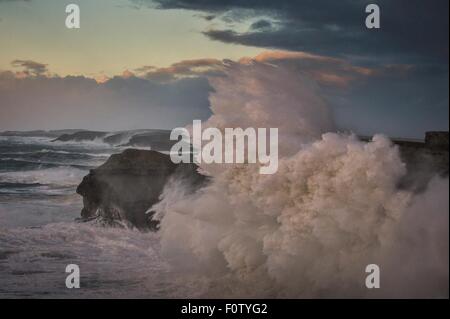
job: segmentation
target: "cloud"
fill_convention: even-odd
[[[135,74],[132,72],[128,70],[126,70],[122,73],[122,77],[126,79],[130,78],[135,77]]]
[[[0,71],[0,126],[2,130],[17,130],[72,128],[81,128],[103,130],[114,130],[148,128],[172,128],[178,126],[184,126],[196,119],[206,119],[210,115],[208,96],[211,89],[208,82],[205,78],[185,78],[166,83],[162,83],[147,79],[138,78],[127,72],[119,76],[102,80],[89,78],[82,76],[68,76],[64,77],[54,76],[41,77],[34,76],[22,77],[11,71]]]
[[[22,72],[0,71],[0,128],[5,129],[30,129],[74,127],[111,130],[141,128],[166,128],[186,125],[194,119],[206,119],[210,114],[209,94],[213,91],[208,81],[226,76],[225,68],[232,64],[247,66],[250,71],[253,64],[267,64],[287,69],[302,75],[317,85],[319,93],[330,106],[335,116],[339,130],[349,130],[365,135],[382,132],[392,136],[422,138],[426,130],[448,130],[448,68],[437,65],[391,64],[360,65],[343,58],[325,56],[306,52],[284,51],[265,51],[254,57],[244,57],[236,61],[209,59],[199,59],[180,61],[167,67],[143,66],[133,70],[127,70],[114,77],[98,76],[93,79],[82,76],[59,77],[46,71],[45,76],[26,75]],[[288,85],[296,85],[285,78],[278,78],[279,82]]]
[[[201,32],[212,40],[228,43],[278,50],[296,52],[277,57],[272,52],[266,57],[256,57],[266,63],[283,64],[308,74],[322,86],[324,94],[332,105],[341,127],[365,134],[382,131],[397,136],[422,137],[425,130],[448,130],[448,88],[449,22],[448,18],[449,2],[445,0],[425,1],[420,0],[376,1],[381,10],[381,30],[370,30],[365,27],[365,7],[370,2],[350,0],[295,1],[247,0],[215,1],[191,0],[151,0],[152,6],[162,10],[177,9],[188,10],[203,15],[215,15],[214,23]],[[261,19],[270,21],[272,25],[263,29],[259,28]]]
[[[24,70],[20,71],[23,75],[28,76],[41,76],[45,74],[48,70],[47,68],[47,64],[45,64],[37,62],[30,60],[15,60],[10,63],[14,67],[20,67]]]
[[[248,64],[254,62],[282,65],[288,64],[300,72],[305,73],[321,84],[325,84],[339,86],[347,86],[352,81],[366,77],[381,71],[382,68],[355,66],[343,59],[328,57],[304,52],[284,51],[265,51],[254,57],[243,57],[238,62],[242,64]],[[216,59],[196,59],[192,60],[185,60],[175,63],[168,67],[159,68],[152,66],[145,66],[135,69],[134,72],[140,77],[159,82],[167,82],[189,77],[205,77],[224,76],[223,69],[228,62]],[[402,69],[400,65],[388,65],[393,70],[397,69]]]
[[[204,15],[203,18],[207,21],[211,21],[215,19],[215,15]]]
[[[152,66],[144,66],[133,70],[139,75],[147,79],[162,82],[167,82],[176,80],[182,78],[188,77],[211,76],[217,75],[222,65],[222,61],[217,59],[203,59],[185,60],[175,63],[168,67],[159,68]]]
[[[253,30],[266,30],[271,28],[272,27],[272,23],[271,22],[267,20],[261,19],[251,24],[250,29]]]
[[[266,51],[255,57],[242,58],[239,62],[243,64],[262,63],[267,63],[286,68],[306,75],[317,83],[320,88],[320,93],[327,101],[333,110],[339,130],[349,130],[366,135],[382,132],[392,136],[403,137],[423,138],[424,132],[431,130],[448,130],[448,67],[436,65],[396,64],[387,64],[363,66],[352,63],[345,59],[319,55],[303,52],[281,51]]]
[[[343,59],[323,56],[313,54],[304,52],[280,51],[266,51],[252,58],[241,58],[240,63],[250,63],[253,61],[282,65],[289,65],[289,67],[296,69],[300,72],[308,75],[320,84],[342,87],[346,87],[352,82],[358,80],[362,80],[381,71],[381,68],[356,66]]]
[[[209,1],[195,0],[152,0],[151,3],[156,3],[158,9],[186,9],[214,15],[228,21],[235,19],[236,22],[249,21],[263,17],[271,17],[277,21],[277,28],[268,28],[267,18],[252,25],[247,32],[230,27],[218,27],[202,32],[211,39],[228,43],[287,50],[312,52],[318,54],[339,57],[353,57],[370,64],[374,60],[386,63],[448,63],[448,0],[427,1],[417,0],[402,0],[398,1],[380,0],[376,2],[381,7],[381,30],[368,30],[365,26],[365,7],[368,3],[364,1],[342,0],[302,1],[282,0],[278,1],[260,0]],[[257,27],[261,25],[265,27],[263,32]]]

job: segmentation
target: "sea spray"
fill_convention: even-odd
[[[211,183],[196,193],[188,195],[181,189],[184,185],[171,183],[167,185],[160,203],[153,207],[161,221],[161,239],[162,253],[176,267],[208,275],[223,286],[222,293],[226,294],[225,287],[232,290],[231,296],[289,297],[403,297],[422,295],[409,287],[428,281],[428,297],[448,297],[448,222],[443,224],[428,221],[427,214],[432,218],[448,221],[448,192],[435,192],[436,185],[448,191],[448,181],[433,181],[425,194],[417,195],[411,191],[398,189],[399,180],[407,173],[398,150],[385,136],[377,135],[368,143],[360,141],[354,136],[326,132],[334,128],[328,109],[311,84],[300,75],[286,69],[257,63],[246,65],[229,64],[227,76],[211,81],[215,91],[211,98],[213,115],[204,125],[214,127],[280,127],[280,159],[278,173],[271,175],[259,175],[257,165],[201,165],[201,170],[212,177]],[[368,291],[364,284],[366,264],[380,264],[383,278],[396,278],[378,291]],[[411,226],[411,214],[422,221],[421,232],[413,221]],[[439,236],[420,236],[424,232],[430,235],[435,227],[439,228]],[[416,262],[432,250],[434,258]],[[235,283],[231,289],[229,282]]]

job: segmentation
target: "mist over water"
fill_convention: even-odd
[[[329,111],[313,87],[299,75],[282,68],[263,64],[254,63],[244,66],[230,64],[227,76],[211,82],[216,92],[211,97],[213,115],[204,125],[216,127],[279,127],[281,155],[278,172],[273,175],[260,175],[257,165],[224,165],[220,167],[201,164],[201,170],[212,176],[211,184],[194,194],[186,195],[183,184],[175,181],[166,186],[162,201],[154,206],[161,223],[161,242],[163,255],[176,267],[189,273],[207,273],[218,285],[229,286],[232,281],[234,286],[221,291],[226,296],[257,297],[448,297],[448,179],[434,178],[422,194],[398,188],[401,178],[408,173],[400,158],[398,149],[384,135],[375,135],[370,143],[359,141],[355,136],[327,132],[334,127]],[[381,267],[382,289],[368,290],[365,286],[365,266],[375,263]]]

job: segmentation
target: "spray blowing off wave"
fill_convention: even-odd
[[[227,166],[220,170],[212,169],[202,163],[201,169],[212,175],[211,184],[191,195],[179,181],[166,186],[162,201],[152,208],[161,222],[160,234],[163,254],[176,266],[207,274],[216,279],[223,293],[231,296],[286,297],[448,297],[448,179],[434,178],[424,193],[419,195],[406,189],[399,189],[398,185],[407,172],[398,150],[385,136],[377,135],[368,143],[359,141],[356,137],[325,132],[333,130],[330,113],[311,85],[296,74],[282,68],[259,64],[243,65],[232,64],[228,66],[228,76],[212,81],[215,91],[211,98],[213,115],[204,126],[227,127],[280,127],[280,157],[278,173],[271,175],[259,175],[256,165]],[[365,267],[369,264],[379,264],[384,281],[381,289],[369,291],[365,286]],[[237,284],[227,288],[230,281]]]
[[[221,129],[239,127],[267,128],[274,127],[279,129],[279,141],[280,155],[294,155],[302,143],[309,142],[319,137],[322,133],[335,130],[330,110],[323,99],[315,93],[316,88],[315,84],[299,74],[282,67],[263,64],[252,64],[246,65],[230,62],[226,67],[227,76],[209,79],[215,91],[210,97],[211,107],[213,114],[203,125],[203,127],[215,127]]]

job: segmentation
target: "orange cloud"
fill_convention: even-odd
[[[210,74],[211,72],[216,71],[223,65],[222,61],[217,59],[206,59],[202,59],[184,60],[173,64],[168,67],[160,68],[152,66],[144,66],[134,70],[141,76],[145,78],[164,82],[173,80],[184,77],[201,76],[205,76]]]
[[[16,73],[18,77],[37,76],[41,76],[45,75],[48,71],[47,66],[47,64],[45,64],[30,60],[21,60],[18,59],[13,61],[12,60],[11,65],[14,67],[20,67],[23,69],[21,70]]]
[[[94,79],[98,84],[104,83],[111,79],[107,76],[103,74],[101,75],[95,76]]]
[[[135,75],[135,74],[127,69],[128,70],[126,70],[122,73],[122,77],[126,79],[129,78],[134,77]]]

